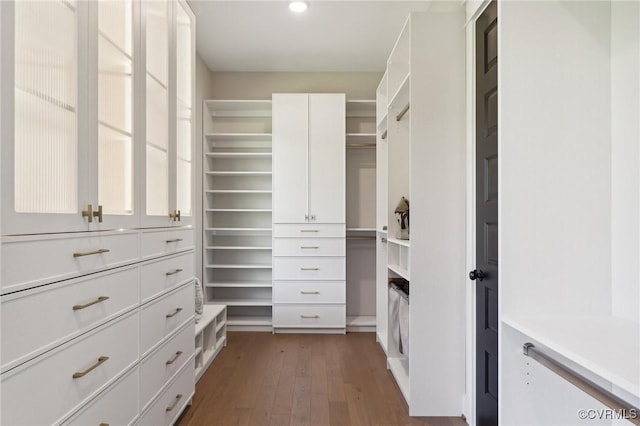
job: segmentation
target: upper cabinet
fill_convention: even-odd
[[[273,213],[274,223],[345,223],[345,94],[273,94]]]
[[[2,43],[0,126],[2,141],[2,235],[118,229],[145,226],[162,226],[191,223],[193,103],[194,19],[189,7],[183,2],[121,0],[96,2],[62,0],[31,2],[1,2]]]

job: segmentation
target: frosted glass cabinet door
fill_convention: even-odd
[[[87,153],[78,141],[84,130],[81,126],[86,122],[84,103],[77,88],[84,80],[83,69],[86,59],[78,56],[85,46],[83,37],[79,37],[81,27],[86,20],[86,3],[73,1],[9,2],[2,1],[1,6],[2,50],[1,132],[2,140],[2,235],[41,232],[61,232],[87,229],[87,221],[80,213],[88,201],[83,158]]]

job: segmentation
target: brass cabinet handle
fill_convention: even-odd
[[[320,318],[319,315],[301,315],[299,316],[303,319],[316,319]]]
[[[301,246],[300,249],[319,249],[319,247],[317,246]]]
[[[177,405],[180,400],[183,396],[182,394],[177,394],[173,404],[168,407],[167,407],[165,411],[168,412],[172,411]]]
[[[93,211],[92,204],[88,204],[86,210],[82,210],[81,215],[82,213],[82,217],[87,217],[88,223],[92,223],[94,214]]]
[[[106,253],[110,252],[110,249],[98,249],[98,250],[87,252],[77,252],[73,253],[73,257],[80,257],[93,255]]]
[[[167,244],[172,243],[183,241],[183,239],[181,238],[176,238],[174,239],[170,239],[166,240],[166,242]]]
[[[75,379],[84,377],[85,376],[93,370],[108,360],[109,360],[109,356],[100,356],[95,364],[83,371],[74,373],[72,377]]]
[[[300,270],[303,271],[316,271],[320,269],[321,268],[307,268],[301,267]]]
[[[316,295],[321,293],[318,291],[301,291],[300,293],[304,295]]]
[[[174,210],[173,212],[169,213],[169,217],[175,222],[176,221],[181,221],[181,214],[180,210]]]
[[[181,309],[183,308],[176,308],[174,312],[166,315],[166,318],[170,318],[175,316],[176,315],[183,310]]]
[[[305,220],[308,221],[309,220],[309,216],[307,213],[305,216]]]
[[[98,210],[93,212],[93,216],[98,218],[98,222],[101,223],[102,223],[103,219],[103,209],[102,205],[98,205]]]
[[[167,361],[166,360],[166,365],[170,365],[174,363],[180,356],[183,352],[182,351],[178,351],[174,354],[176,355],[171,359]]]
[[[178,268],[171,272],[167,272],[166,275],[167,276],[178,274],[178,273],[183,271],[183,269]]]
[[[101,296],[96,299],[88,303],[84,304],[77,304],[72,307],[73,310],[81,310],[96,304],[100,303],[109,299],[111,298],[107,296]]]
[[[386,231],[388,228],[387,224],[386,226],[385,224],[382,228],[383,231]]]
[[[100,423],[99,426],[111,426],[107,423]]]
[[[301,230],[301,232],[306,233],[316,233],[320,231],[318,230]]]

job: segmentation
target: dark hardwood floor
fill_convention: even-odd
[[[328,335],[249,333],[228,333],[228,343],[197,384],[192,406],[187,408],[177,423],[178,426],[240,425],[386,425],[465,426],[466,422],[460,418],[412,418],[391,374],[386,368],[384,353],[376,342],[374,333],[350,333],[346,335]]]

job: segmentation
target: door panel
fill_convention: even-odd
[[[345,94],[310,94],[309,100],[309,211],[311,222],[324,223],[345,223],[346,218],[345,195],[345,168],[346,146],[345,137],[346,131]]]
[[[308,209],[308,160],[309,156],[308,143],[308,115],[309,107],[307,94],[273,94],[273,120],[273,223],[305,223]]]
[[[498,425],[498,231],[498,140],[497,33],[497,5],[493,1],[479,18],[476,24],[476,214],[476,269],[483,272],[476,281],[476,425],[481,426]]]

